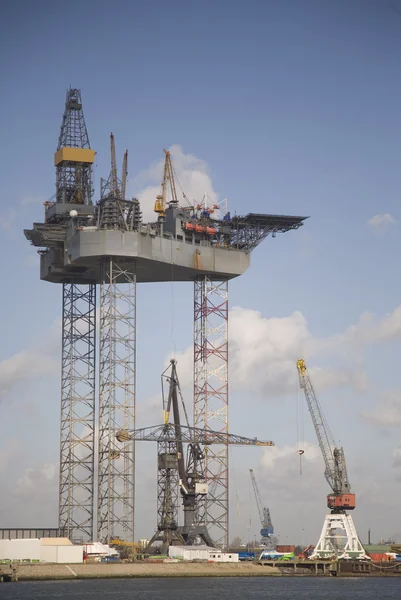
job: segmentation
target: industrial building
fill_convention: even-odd
[[[181,559],[186,561],[201,560],[211,562],[222,562],[239,563],[239,557],[238,553],[223,552],[221,549],[209,547],[204,545],[190,546],[182,546],[174,545],[169,547],[169,557]]]
[[[0,539],[0,561],[9,561],[40,562],[70,564],[76,564],[83,563],[83,545],[74,545],[68,538],[37,538],[23,539]]]
[[[249,269],[251,252],[267,237],[302,227],[305,217],[263,214],[231,215],[229,211],[209,204],[206,198],[190,202],[183,191],[179,198],[170,152],[165,151],[165,164],[160,193],[155,200],[155,221],[143,223],[140,204],[137,198],[127,199],[128,152],[124,154],[121,178],[118,174],[114,136],[110,136],[111,167],[109,176],[102,180],[98,197],[94,201],[92,174],[95,152],[90,145],[79,89],[68,89],[54,164],[56,169],[56,194],[45,205],[44,218],[23,232],[40,253],[40,276],[43,281],[59,284],[62,289],[61,425],[60,462],[59,527],[73,541],[108,541],[117,536],[125,540],[134,540],[135,490],[135,439],[117,440],[118,431],[136,431],[136,285],[144,282],[185,281],[194,287],[194,378],[193,423],[195,428],[214,431],[221,435],[221,443],[209,446],[205,456],[208,497],[205,522],[216,545],[228,547],[229,525],[228,486],[228,282]],[[97,454],[94,439],[99,439]]]

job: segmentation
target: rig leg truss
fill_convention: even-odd
[[[116,260],[105,259],[102,268],[102,280],[100,288],[100,345],[99,368],[100,372],[99,395],[99,445],[98,468],[98,520],[97,527],[99,540],[108,542],[117,535],[121,540],[134,541],[134,521],[135,441],[127,441],[122,444],[117,442],[116,434],[119,429],[135,429],[136,365],[136,271],[134,261],[129,269],[121,267]]]
[[[61,408],[59,508],[59,528],[67,537],[76,542],[93,540],[93,513],[95,429],[95,358],[96,336],[96,284],[78,285],[71,283],[63,285]]]
[[[195,281],[194,292],[194,427],[207,428],[228,434],[228,281],[213,281],[207,277]],[[228,469],[228,445],[205,446],[205,477],[208,484],[208,494],[203,508],[206,515],[202,515],[202,507],[199,507],[198,519],[205,520],[209,534],[217,546],[228,547],[229,506]]]

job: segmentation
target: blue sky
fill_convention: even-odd
[[[81,89],[91,145],[97,152],[94,187],[108,171],[108,135],[113,130],[120,159],[125,148],[129,148],[129,186],[133,194],[158,184],[162,148],[177,145],[176,164],[184,182],[192,168],[200,170],[218,199],[228,198],[231,211],[309,215],[302,230],[267,240],[253,253],[251,270],[230,285],[230,306],[260,312],[258,323],[266,327],[265,379],[259,377],[251,362],[244,385],[233,378],[230,418],[233,430],[274,439],[279,448],[290,448],[270,466],[260,462],[259,481],[286,536],[300,536],[280,511],[281,496],[305,484],[301,477],[293,484],[295,449],[296,352],[304,352],[316,373],[316,386],[346,450],[356,493],[364,494],[373,479],[383,488],[363,496],[354,519],[364,531],[374,522],[377,537],[401,533],[392,510],[400,498],[399,469],[392,467],[400,441],[401,389],[398,372],[401,332],[400,298],[401,290],[397,258],[401,251],[400,234],[401,79],[399,70],[401,47],[401,1],[370,0],[284,0],[213,2],[80,2],[58,3],[45,1],[3,3],[0,29],[2,94],[0,159],[3,167],[0,225],[3,274],[0,356],[0,388],[3,420],[11,425],[0,439],[0,455],[11,459],[12,469],[1,473],[11,494],[0,510],[0,526],[19,521],[27,486],[26,468],[56,488],[50,466],[58,460],[59,380],[57,370],[57,326],[61,305],[61,289],[40,281],[35,252],[21,232],[43,216],[42,202],[54,194],[55,178],[53,163],[66,91],[70,85]],[[159,393],[159,373],[172,350],[171,321],[174,312],[174,340],[178,350],[185,351],[192,342],[192,289],[176,283],[172,304],[170,283],[168,287],[144,286],[138,297],[138,395],[144,404]],[[311,456],[304,469],[315,487],[318,522],[306,510],[303,516],[311,542],[323,522],[325,487],[322,463]],[[233,463],[248,490],[247,469],[261,459],[256,449],[246,456],[235,449]],[[366,311],[376,315],[371,326],[360,325],[358,342],[345,333]],[[229,335],[237,340],[249,326],[248,313],[240,315]],[[301,312],[307,334],[300,336],[293,314]],[[246,534],[233,509],[232,533]],[[241,409],[250,397],[255,413],[245,418]],[[49,515],[55,515],[56,496],[48,496]],[[369,219],[382,214],[383,225],[369,225]],[[316,441],[306,417],[307,440]],[[243,359],[250,346],[232,357],[233,361]],[[33,511],[29,522],[40,518]],[[249,505],[247,494],[241,504]]]

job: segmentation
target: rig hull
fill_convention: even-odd
[[[125,265],[132,270],[134,262],[137,282],[192,281],[198,277],[207,275],[210,279],[220,280],[231,279],[244,273],[250,265],[250,253],[233,249],[221,248],[205,243],[198,244],[151,235],[145,232],[88,230],[83,229],[75,231],[70,230],[67,234],[66,242],[63,248],[55,247],[41,254],[40,279],[55,283],[66,283],[73,280],[85,283],[101,282],[102,262],[109,257],[119,261],[119,265],[123,270]]]

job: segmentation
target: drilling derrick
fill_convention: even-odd
[[[68,90],[58,144],[54,159],[56,167],[56,202],[60,204],[92,204],[92,165],[94,161],[95,152],[90,147],[87,130],[82,109],[80,90],[75,89]]]
[[[344,451],[342,447],[337,447],[328,422],[318,401],[304,360],[300,359],[297,363],[300,387],[303,389],[325,465],[325,477],[333,492],[327,496],[327,505],[331,512],[326,516],[320,538],[310,558],[348,558],[366,559],[366,554],[357,534],[352,518],[346,511],[355,509],[355,494],[351,493],[351,487],[348,477]]]

